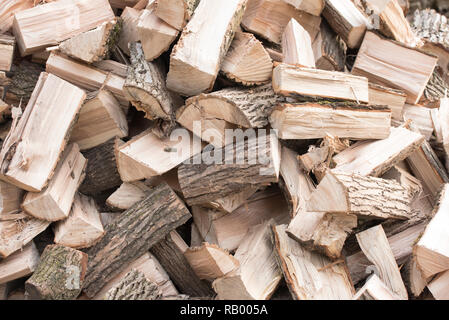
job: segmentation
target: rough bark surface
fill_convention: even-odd
[[[425,9],[427,10],[416,10],[413,16],[411,25],[413,29],[417,36],[433,43],[439,44],[449,49],[449,26],[447,23],[447,18],[433,10]]]
[[[321,31],[317,38],[313,44],[316,61],[316,68],[332,71],[343,71],[345,66],[345,51],[343,43],[340,41],[335,33],[330,27],[327,22],[323,20],[320,27]]]
[[[156,300],[161,297],[161,292],[156,284],[146,279],[144,274],[141,272],[136,270],[132,270],[122,279],[118,285],[112,288],[108,291],[106,295],[105,300]]]
[[[440,99],[445,97],[447,91],[449,93],[449,85],[442,77],[436,69],[432,75],[424,90],[422,97],[420,100],[420,104],[430,107],[438,107],[439,105]]]

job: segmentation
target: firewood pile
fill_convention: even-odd
[[[449,299],[449,30],[447,1],[368,0],[0,0],[0,299],[185,300],[351,299],[360,300]]]

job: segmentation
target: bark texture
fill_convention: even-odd
[[[331,28],[327,22],[323,20],[320,27],[320,33],[315,41],[313,45],[317,68],[332,71],[343,71],[345,66],[345,49],[343,44]]]
[[[161,292],[156,284],[146,279],[144,274],[141,272],[136,270],[132,270],[121,280],[119,284],[109,290],[106,295],[105,300],[158,300],[161,296]]]
[[[440,99],[445,97],[446,92],[449,92],[449,85],[442,77],[437,70],[435,70],[426,86],[422,96],[420,100],[420,104],[430,107],[438,107],[439,105]]]

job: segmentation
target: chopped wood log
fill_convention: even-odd
[[[184,255],[194,271],[200,279],[204,279],[210,281],[214,281],[215,279],[223,277],[235,270],[239,267],[239,261],[227,252],[219,247],[215,245],[205,242],[199,247],[192,247],[187,249],[184,253]]]
[[[284,0],[249,0],[242,21],[242,27],[246,30],[262,37],[269,41],[277,44],[281,44],[282,34],[289,21],[293,18],[303,26],[310,35],[311,39],[314,40],[320,28],[321,18],[301,10],[296,9],[293,5]]]
[[[406,170],[402,169],[399,165],[395,165],[384,174],[382,176],[383,179],[388,179],[395,180],[403,186],[407,188],[409,192],[411,198],[414,198],[415,196],[420,194],[423,190],[422,184],[420,180],[416,178]]]
[[[178,170],[178,177],[181,188],[186,201],[190,205],[202,204],[241,191],[246,188],[252,186],[261,186],[278,181],[280,160],[280,146],[275,135],[271,133],[263,138],[252,135],[243,141],[238,139],[236,145],[232,142],[224,147],[214,151],[215,164],[208,166],[201,163],[201,159],[208,159],[210,151],[206,150],[194,157],[192,163],[187,164],[183,163]],[[253,157],[258,153],[258,161]],[[215,155],[218,154],[219,158]]]
[[[320,15],[324,8],[325,2],[324,0],[282,0],[285,2],[290,4],[296,8],[296,9],[304,11],[313,15],[318,16]]]
[[[133,43],[139,41],[139,35],[137,27],[140,17],[141,11],[130,7],[126,7],[123,11],[120,17],[122,20],[122,29],[117,44],[120,49],[129,56],[130,55],[129,46],[128,48],[129,43]]]
[[[85,178],[79,189],[82,194],[93,195],[120,185],[122,182],[118,171],[115,150],[123,142],[117,137],[111,139],[100,145],[83,152],[84,157],[88,160],[86,170]]]
[[[34,243],[32,242],[19,251],[18,251],[10,256],[6,259],[0,261],[0,284],[6,283],[10,281],[31,275],[35,270],[39,262],[39,253]]]
[[[117,39],[119,35],[121,26],[115,17],[113,20],[102,23],[101,25],[94,29],[77,35],[69,39],[62,42],[58,47],[61,52],[73,58],[89,63],[100,61],[109,56],[109,52],[113,49],[111,46],[115,45]]]
[[[251,197],[257,190],[257,187],[248,187],[237,193],[231,194],[227,196],[213,200],[208,203],[202,204],[203,206],[224,212],[231,213],[240,207],[241,205],[246,204],[247,199]]]
[[[49,57],[51,53],[51,51],[43,50],[32,54],[31,59],[32,62],[37,63],[44,65],[46,64],[46,62]]]
[[[152,193],[146,198],[123,213],[112,224],[105,226],[105,235],[92,247],[87,252],[90,258],[85,281],[84,292],[90,297],[95,296],[106,283],[123,270],[127,262],[135,258],[140,256],[158,242],[163,239],[166,234],[175,228],[185,223],[191,216],[184,204],[167,184],[164,183],[154,188]]]
[[[1,163],[0,178],[28,191],[39,192],[46,186],[54,171],[60,155],[68,141],[68,134],[86,96],[82,90],[51,74],[42,73],[25,111],[19,120],[15,119],[11,130],[2,147],[0,154]]]
[[[119,216],[121,212],[100,212],[100,219],[103,226],[104,226],[111,223]]]
[[[403,90],[407,96],[406,101],[411,104],[417,104],[423,93],[427,83],[430,78],[438,60],[435,56],[402,45],[396,42],[384,39],[372,32],[367,32],[358,54],[352,70],[352,74],[367,77],[371,82],[390,87]]]
[[[10,71],[12,65],[15,45],[15,38],[8,35],[4,35],[0,34],[0,70],[5,71]]]
[[[156,8],[155,12],[158,17],[170,25],[175,29],[182,30],[191,18],[200,0],[158,0],[156,3]]]
[[[312,44],[315,60],[315,64],[317,69],[327,70],[332,71],[344,71],[345,65],[345,48],[341,41],[337,38],[337,34],[333,31],[327,22],[323,20],[320,26],[320,31],[316,37]]]
[[[275,255],[275,250],[270,238],[270,229],[273,222],[269,221],[260,225],[253,227],[242,242],[236,252],[234,256],[240,263],[240,267],[236,270],[216,280],[212,284],[213,288],[218,295],[218,299],[223,300],[268,300],[276,289],[283,275],[276,262]]]
[[[272,127],[278,131],[278,137],[283,140],[288,139],[312,139],[323,138],[328,134],[336,136],[340,138],[348,138],[356,140],[367,139],[385,139],[390,135],[391,117],[391,109],[381,106],[367,106],[355,104],[341,103],[324,103],[313,103],[281,104],[275,107],[269,118]]]
[[[379,277],[392,292],[403,299],[407,300],[408,296],[407,291],[401,277],[399,269],[385,233],[381,225],[379,225],[356,234],[357,240],[362,250],[367,257],[376,267],[379,273]]]
[[[286,27],[282,35],[282,43],[283,63],[300,66],[308,68],[315,68],[315,60],[314,53],[312,47],[312,40],[309,34],[296,20],[292,18]]]
[[[229,79],[245,86],[260,85],[271,80],[273,66],[271,57],[260,41],[251,33],[241,32],[237,31],[228,51],[222,62],[220,71]]]
[[[15,13],[31,8],[35,5],[35,0],[4,0],[0,9],[0,34],[7,32],[11,28],[13,24],[14,16]]]
[[[353,48],[358,48],[361,44],[367,28],[370,24],[366,16],[356,7],[352,1],[348,0],[325,0],[325,7],[322,14],[335,32],[344,40],[348,47]]]
[[[352,299],[353,300],[397,300],[401,298],[394,294],[377,275],[373,274],[366,282],[363,287],[359,289]]]
[[[81,292],[86,272],[88,257],[85,253],[77,250],[59,245],[50,245],[45,248],[41,258],[40,262],[32,276],[25,282],[25,288],[31,299],[56,300],[68,300],[75,299]]]
[[[437,275],[427,286],[433,297],[437,300],[448,300],[449,298],[448,284],[449,278],[449,271],[445,271]]]
[[[383,140],[371,141],[362,141],[356,143],[332,158],[336,165],[336,170],[348,173],[353,173],[365,176],[371,175],[375,176],[379,176],[386,172],[393,166],[417,150],[424,140],[424,136],[409,130],[403,127],[391,128],[391,133],[389,137]]]
[[[54,174],[46,189],[38,193],[31,192],[27,193],[22,204],[22,208],[26,213],[31,215],[36,218],[51,221],[56,221],[64,219],[68,217],[72,206],[76,191],[84,178],[84,172],[87,164],[86,160],[80,152],[77,144],[71,144],[66,149],[62,155]]]
[[[308,251],[302,247],[299,243],[287,236],[286,229],[286,225],[272,226],[272,237],[276,252],[276,258],[281,269],[288,287],[293,299],[298,300],[327,300],[331,299],[344,300],[350,299],[353,295],[355,291],[350,279],[345,263],[341,261],[334,263],[326,257],[316,253]]]
[[[153,255],[158,259],[172,280],[181,291],[191,296],[199,296],[203,297],[211,296],[213,292],[209,284],[200,280],[189,263],[184,254],[188,247],[184,241],[176,231],[172,231],[162,240],[153,246],[150,250]]]
[[[313,145],[310,145],[307,153],[296,157],[299,162],[299,165],[304,171],[308,173],[315,170],[323,163],[328,161],[331,156],[331,151],[329,146],[325,145],[321,147],[317,147]],[[281,162],[282,165],[282,159]]]
[[[425,88],[422,96],[418,104],[431,108],[437,108],[441,99],[446,97],[446,93],[449,89],[449,85],[447,81],[443,77],[440,73],[439,69],[436,68],[433,73]]]
[[[404,122],[411,120],[413,124],[419,131],[419,132],[425,136],[426,140],[430,140],[434,130],[433,123],[431,115],[431,111],[432,109],[424,107],[417,105],[418,106],[413,105],[405,104],[403,109],[403,113],[402,117]]]
[[[8,183],[1,181],[0,184],[0,221],[2,216],[20,211],[20,205],[22,202],[24,191],[17,187]]]
[[[127,76],[127,65],[118,62],[113,60],[102,60],[94,63],[93,62],[93,66],[107,72],[111,72],[121,77],[126,78]]]
[[[56,224],[54,230],[55,235],[54,242],[58,244],[77,249],[90,247],[99,239],[103,236],[104,232],[103,226],[100,218],[100,214],[96,206],[94,199],[88,197],[81,194],[77,193],[74,199],[72,208],[68,217],[64,220]]]
[[[246,0],[232,0],[224,2],[217,0],[211,1],[201,1],[195,10],[195,14],[184,29],[179,40],[173,49],[170,59],[170,65],[169,72],[167,76],[167,87],[171,90],[187,96],[197,95],[205,91],[210,91],[213,86],[219,70],[219,67],[225,56],[234,36],[234,32],[240,23],[245,10]],[[213,24],[215,28],[205,28],[201,26]],[[211,10],[220,16],[210,16]]]
[[[385,87],[371,83],[369,83],[369,105],[384,105],[390,108],[392,113],[391,117],[395,120],[402,120],[403,109],[405,104],[406,98],[406,94],[402,91]]]
[[[124,278],[115,286],[108,291],[105,297],[105,300],[155,300],[160,299],[161,293],[158,287],[155,283],[148,280],[143,273],[137,270],[132,270],[124,276]]]
[[[70,139],[73,142],[78,144],[81,150],[86,150],[98,146],[112,138],[117,137],[122,138],[128,136],[128,125],[125,114],[116,98],[108,90],[102,89],[87,95],[86,101],[80,111],[79,117],[72,131]]]
[[[315,97],[336,99],[348,101],[356,101],[359,103],[368,103],[369,99],[368,94],[368,81],[366,78],[333,71],[320,70],[316,69],[302,68],[285,64],[280,64],[273,70],[273,88],[276,93],[288,96],[308,96]]]
[[[22,56],[28,55],[50,46],[55,45],[78,34],[95,28],[104,22],[110,21],[114,18],[114,14],[109,4],[108,0],[95,0],[87,2],[80,0],[64,0],[44,4],[22,11],[18,12],[14,15],[13,32],[16,37],[19,49]],[[67,17],[76,13],[76,18]],[[38,38],[35,33],[39,34]]]
[[[417,265],[425,278],[429,278],[431,276],[449,269],[449,251],[446,245],[448,236],[446,228],[449,217],[449,190],[449,184],[445,184],[435,208],[435,215],[427,226],[423,234],[414,248],[413,254],[416,260]]]
[[[420,296],[423,291],[427,285],[428,281],[423,276],[417,265],[415,260],[412,256],[401,268],[401,274],[409,294],[410,295],[416,297]]]
[[[107,198],[106,203],[109,206],[115,209],[126,210],[133,206],[136,203],[144,199],[149,193],[152,189],[144,182],[136,181],[131,183],[125,182],[113,193]]]
[[[153,119],[161,118],[173,122],[175,109],[182,104],[182,100],[166,88],[162,69],[158,64],[146,61],[142,49],[141,43],[131,43],[129,47],[131,54],[131,66],[128,70],[128,74],[123,88],[125,96],[139,111],[145,112],[145,117],[152,120]]]

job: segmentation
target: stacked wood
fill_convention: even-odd
[[[385,87],[373,83],[369,83],[369,105],[383,105],[388,106],[391,110],[391,115],[392,119],[397,120],[403,120],[402,116],[404,107],[406,100],[406,95],[403,91]]]
[[[374,274],[367,280],[363,287],[359,289],[355,296],[354,294],[353,300],[395,300],[399,299],[382,281],[378,276]]]

